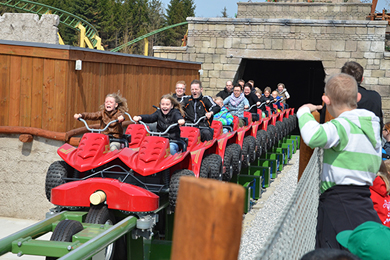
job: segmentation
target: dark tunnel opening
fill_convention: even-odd
[[[248,59],[243,59],[237,72],[234,82],[241,78],[246,82],[249,80],[254,80],[255,86],[259,88],[263,91],[265,87],[269,86],[272,90],[272,91],[276,89],[278,83],[284,83],[291,97],[287,102],[291,107],[295,108],[295,112],[302,105],[307,103],[322,104],[321,96],[323,95],[325,83],[324,84],[325,74],[324,68],[321,61],[270,60]]]

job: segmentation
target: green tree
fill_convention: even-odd
[[[149,0],[148,7],[148,18],[147,31],[150,32],[161,28],[164,27],[165,23],[164,14],[164,9],[160,0]],[[150,36],[148,39],[149,43],[149,56],[153,56],[153,46],[163,45],[163,40],[162,33],[161,33]]]
[[[195,15],[194,10],[195,10],[195,6],[192,0],[171,0],[166,11],[166,21],[167,25],[171,25],[186,21],[187,17]],[[179,27],[172,28],[166,31],[164,42],[166,46],[181,46],[183,36],[186,34],[187,28],[186,26],[181,26]]]
[[[228,18],[227,10],[226,5],[221,12],[223,18]]]

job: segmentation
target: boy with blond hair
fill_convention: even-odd
[[[321,192],[318,209],[316,240],[316,248],[343,248],[336,240],[336,235],[343,230],[351,230],[367,221],[375,221],[380,223],[380,219],[374,210],[369,188],[372,184],[381,163],[381,142],[379,134],[379,118],[373,113],[364,109],[357,109],[358,91],[356,80],[349,75],[341,73],[331,77],[325,85],[325,94],[322,98],[329,112],[335,119],[323,124],[317,122],[311,113],[323,107],[310,104],[306,104],[299,108],[297,114],[302,137],[305,143],[312,148],[319,147],[324,149],[322,174],[320,174]]]

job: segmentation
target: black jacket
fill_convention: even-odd
[[[380,125],[381,129],[380,133],[382,136],[383,123],[383,119],[382,106],[381,97],[378,92],[372,90],[368,90],[358,85],[358,91],[361,95],[361,100],[357,103],[357,107],[359,108],[363,108],[373,112],[375,115],[379,117],[380,121]]]
[[[214,102],[210,96],[205,96],[201,95],[198,99],[195,99],[191,96],[185,96],[183,99],[182,104],[185,111],[185,116],[186,122],[193,123],[195,123],[200,117],[204,116],[208,112],[212,112],[215,114],[214,115],[220,111],[220,107]],[[198,126],[211,126],[212,121],[213,117],[209,118],[211,119],[206,119],[205,121],[201,121]]]
[[[185,93],[184,93],[183,97],[178,97],[177,96],[175,92],[172,96],[180,103],[182,100],[184,96],[185,97],[186,96]]]
[[[271,101],[275,98],[272,97],[272,95],[269,95],[268,99],[264,94],[260,99],[260,102],[263,103],[267,101],[267,100]],[[261,111],[266,111],[266,106],[268,106],[272,108],[270,105],[270,104],[271,103],[262,105],[261,109],[263,110]]]
[[[232,92],[228,92],[226,88],[226,87],[215,96],[220,97],[223,99],[227,99],[226,98],[231,95]]]
[[[183,119],[182,115],[178,109],[171,109],[171,110],[166,116],[162,113],[161,109],[157,109],[153,114],[147,115],[149,114],[140,115],[142,119],[141,120],[146,123],[152,123],[157,122],[157,131],[159,132],[163,132],[172,124],[177,123],[179,119]],[[177,125],[169,130],[168,135],[169,135],[169,139],[179,139],[180,137],[180,127]]]
[[[256,94],[255,94],[252,92],[251,92],[247,95],[244,96],[246,97],[249,102],[250,106],[254,105],[255,104],[260,101]],[[253,107],[250,111],[252,113],[257,113],[257,107]]]

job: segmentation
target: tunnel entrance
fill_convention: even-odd
[[[278,83],[284,83],[291,97],[287,102],[289,105],[297,110],[300,106],[307,103],[322,104],[321,96],[323,95],[325,83],[324,84],[325,74],[324,68],[321,61],[270,60],[248,59],[242,59],[241,63],[236,75],[235,82],[241,78],[246,82],[253,79],[255,83],[255,87],[259,87],[263,91],[266,86],[269,86],[272,90],[276,89]]]

